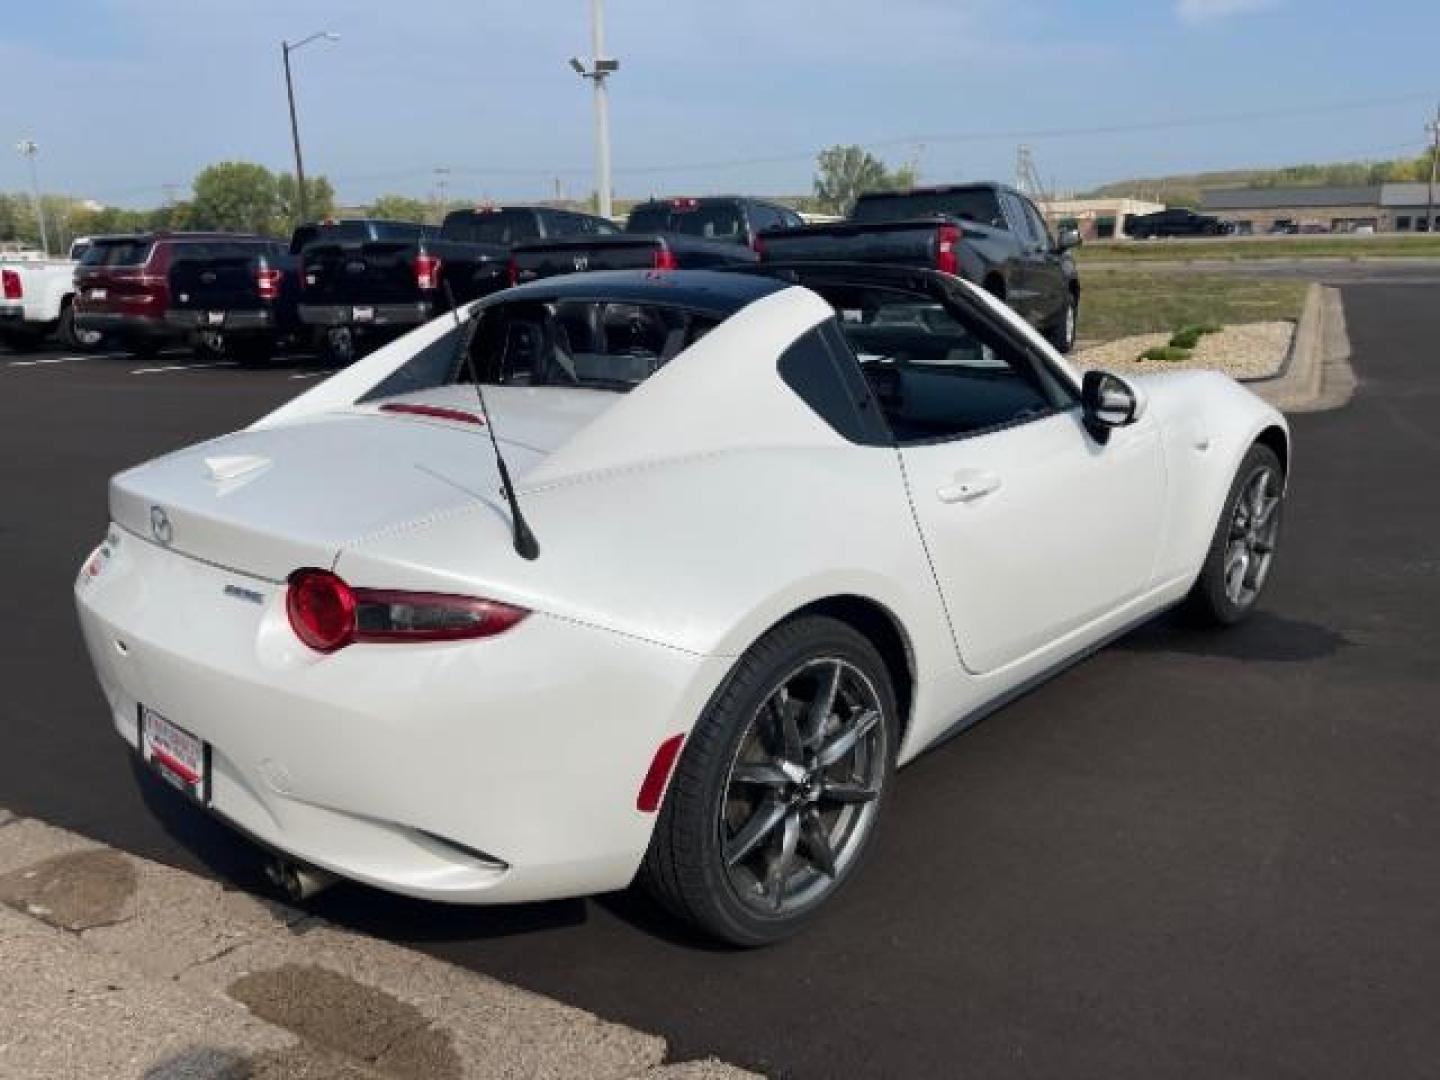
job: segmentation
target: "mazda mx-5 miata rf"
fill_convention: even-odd
[[[1007,307],[963,281],[934,271],[836,264],[739,271],[612,272],[557,277],[500,292],[395,341],[241,431],[145,463],[113,478],[108,535],[82,565],[75,588],[85,638],[118,731],[157,774],[294,866],[432,900],[466,903],[529,901],[622,889],[638,878],[679,916],[732,944],[769,943],[805,924],[856,873],[900,766],[1025,688],[1163,609],[1182,602],[1217,623],[1235,623],[1255,607],[1273,564],[1291,446],[1283,417],[1221,374],[1180,372],[1131,380],[1074,369]]]

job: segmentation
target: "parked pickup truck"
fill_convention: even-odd
[[[1188,208],[1170,208],[1155,213],[1129,216],[1125,222],[1124,231],[1128,236],[1137,239],[1169,238],[1193,236],[1215,236],[1226,235],[1233,231],[1233,226],[1217,217],[1198,213]]]
[[[562,241],[531,242],[515,245],[511,275],[516,283],[576,271],[648,268],[701,268],[757,262],[759,233],[767,229],[802,226],[804,221],[796,211],[761,199],[727,196],[654,200],[636,206],[629,215],[624,232],[614,236],[579,237]]]
[[[834,262],[870,262],[937,269],[977,283],[1006,302],[1040,331],[1061,351],[1073,349],[1080,294],[1078,275],[1070,250],[1081,241],[1075,229],[1065,229],[1053,238],[1038,208],[1021,192],[999,183],[972,183],[903,191],[861,194],[845,222],[764,232],[759,239],[763,261],[781,263]]]
[[[511,246],[519,241],[576,235],[601,236],[617,230],[607,219],[549,207],[506,206],[452,211],[438,228],[407,223],[362,220],[335,222],[304,247],[300,321],[316,330],[331,363],[344,364],[354,359],[365,342],[377,343],[427,321],[448,307],[446,285],[457,302],[469,301],[507,286]]]
[[[170,271],[174,263],[184,258],[202,258],[237,241],[266,242],[264,237],[218,232],[159,232],[129,235],[93,237],[75,272],[74,325],[80,330],[104,334],[114,339],[119,347],[139,355],[151,355],[167,344],[182,343],[187,331],[171,324],[166,317],[171,306]]]
[[[34,348],[53,333],[65,348],[86,348],[98,343],[99,335],[76,330],[73,309],[76,261],[68,259],[56,259],[37,254],[0,256],[0,342],[16,350]]]
[[[280,345],[293,338],[301,329],[298,317],[299,277],[295,248],[309,235],[302,230],[297,232],[290,249],[277,240],[239,238],[181,247],[168,270],[169,307],[165,313],[166,323],[191,340],[200,355],[233,360],[246,367],[268,363]]]

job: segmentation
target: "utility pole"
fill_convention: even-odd
[[[583,78],[592,79],[594,86],[596,159],[596,189],[599,215],[606,217],[613,215],[607,81],[620,67],[618,59],[605,56],[603,16],[603,0],[591,0],[591,36],[592,54],[589,66],[578,57],[571,57],[568,64]]]
[[[1429,231],[1433,234],[1436,230],[1435,208],[1437,188],[1437,169],[1440,169],[1440,105],[1437,105],[1435,117],[1426,127],[1432,141],[1431,149],[1426,219]]]
[[[28,160],[35,208],[39,228],[42,251],[49,255],[47,228],[35,159],[39,151],[39,146],[34,140],[26,139],[19,142],[16,147],[17,151]]]
[[[282,40],[282,54],[296,171],[298,218],[297,224],[306,222],[308,216],[307,195],[297,117],[290,58],[291,53],[318,39],[338,41],[339,35],[329,31],[319,31],[293,44]]]
[[[451,170],[447,167],[436,167],[434,171],[437,208],[436,219],[437,223],[443,220],[448,208],[448,180]]]

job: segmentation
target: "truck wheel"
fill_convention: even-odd
[[[324,360],[332,367],[346,367],[356,359],[356,345],[354,332],[349,327],[333,327],[326,334],[324,344]]]
[[[63,303],[56,331],[56,336],[63,347],[73,350],[91,350],[99,348],[103,342],[104,336],[100,331],[80,329],[76,327],[72,301],[67,298]]]
[[[1057,351],[1063,354],[1068,354],[1073,350],[1076,337],[1076,329],[1078,322],[1078,300],[1073,294],[1068,294],[1064,309],[1059,317],[1046,331],[1044,335]]]

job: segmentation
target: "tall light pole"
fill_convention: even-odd
[[[42,250],[48,255],[48,236],[42,199],[35,159],[39,151],[39,146],[34,140],[26,139],[16,144],[17,151],[28,160],[35,208],[40,234]]]
[[[568,64],[583,78],[592,79],[594,86],[596,154],[596,185],[599,215],[610,218],[612,212],[612,192],[607,84],[608,77],[619,69],[619,60],[605,56],[603,17],[603,0],[591,0],[591,34],[592,56],[588,65],[578,57],[571,57]]]
[[[1440,171],[1440,105],[1437,105],[1435,118],[1425,127],[1432,140],[1427,201],[1427,226],[1432,235],[1437,229],[1435,211],[1437,180],[1437,171]]]
[[[316,40],[339,41],[339,34],[329,31],[318,31],[294,43],[282,41],[282,53],[296,170],[296,180],[299,217],[299,223],[304,223],[308,217],[307,196],[296,110],[290,59],[291,53]]]

